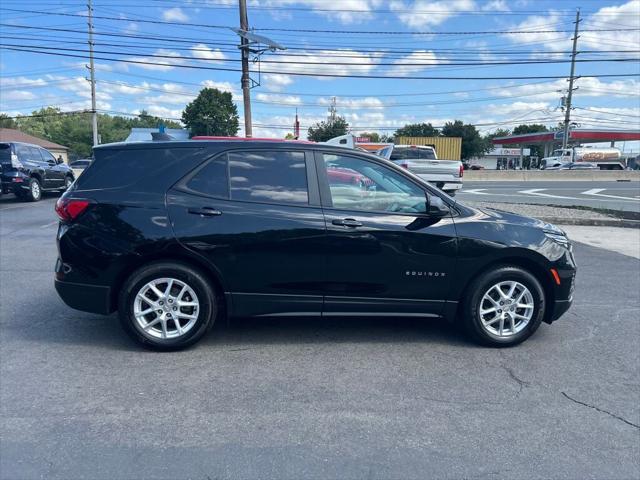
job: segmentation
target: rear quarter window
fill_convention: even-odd
[[[166,189],[181,178],[188,171],[204,161],[201,148],[148,148],[150,149],[94,150],[95,159],[76,181],[76,189],[81,190],[108,189],[125,187],[135,184],[142,184],[144,191],[149,190],[156,191],[161,188]]]
[[[0,144],[0,164],[10,164],[11,162],[11,154],[12,150],[11,148],[11,144],[1,143]]]

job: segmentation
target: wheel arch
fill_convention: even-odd
[[[128,278],[137,270],[142,267],[151,263],[170,262],[175,262],[185,264],[201,272],[211,283],[213,287],[214,293],[220,304],[223,315],[229,314],[231,308],[230,301],[225,294],[226,291],[222,277],[219,271],[203,260],[188,254],[177,251],[172,251],[168,253],[159,253],[137,258],[132,261],[128,261],[125,268],[118,274],[111,289],[111,293],[110,304],[113,311],[117,310],[118,298],[121,290]]]
[[[553,286],[553,278],[549,269],[545,267],[546,259],[540,255],[536,253],[525,255],[518,254],[517,252],[510,252],[510,254],[494,259],[477,267],[464,283],[453,300],[457,301],[456,308],[452,318],[456,318],[458,312],[463,304],[468,287],[482,274],[489,270],[491,270],[506,266],[512,266],[519,267],[533,275],[540,283],[543,289],[545,296],[545,310],[543,320],[548,324],[553,311],[553,306],[555,302],[555,292]]]

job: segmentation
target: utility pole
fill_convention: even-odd
[[[99,142],[98,139],[98,128],[97,121],[96,100],[95,77],[94,55],[93,28],[93,13],[92,0],[88,0],[87,6],[88,8],[88,26],[90,63],[89,67],[90,73],[91,95],[92,130],[93,136],[93,145],[97,146]]]
[[[572,96],[574,89],[575,60],[578,53],[577,50],[577,44],[580,19],[580,10],[577,8],[576,14],[574,35],[573,38],[573,42],[571,66],[568,92],[566,100],[565,111],[564,130],[562,147],[563,149],[567,148],[569,139],[570,119],[572,105]]]
[[[249,59],[249,54],[248,39],[241,35],[241,44],[240,48],[242,56],[242,63],[241,61],[242,71],[241,83],[243,94],[245,133],[245,137],[252,137],[252,126],[251,105],[250,88]],[[247,7],[246,0],[239,0],[240,30],[248,33],[248,26]]]
[[[328,110],[329,112],[329,123],[334,124],[336,120],[337,112],[336,103],[337,99],[334,95],[331,100],[331,104]]]

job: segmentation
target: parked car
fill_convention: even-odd
[[[60,221],[57,238],[59,255],[55,269],[55,286],[62,299],[72,308],[105,315],[117,310],[124,329],[140,344],[165,351],[194,344],[218,321],[227,316],[363,317],[439,317],[462,324],[479,343],[498,347],[515,345],[531,336],[542,322],[552,323],[571,305],[576,268],[571,244],[562,230],[541,221],[491,209],[474,209],[456,201],[416,175],[380,157],[340,147],[308,143],[226,140],[104,145],[94,148],[94,161],[55,205]]]
[[[87,168],[93,160],[90,158],[86,158],[84,159],[80,159],[69,163],[69,166],[73,169],[83,170]]]
[[[71,185],[74,180],[73,170],[61,160],[56,159],[49,151],[36,145],[18,142],[1,142],[0,147],[0,176],[2,193],[14,193],[18,198],[31,201],[40,201],[43,192],[50,191],[64,191]]]
[[[439,160],[434,148],[429,146],[407,145],[395,145],[390,157],[391,161],[408,170],[452,196],[462,188],[463,176],[464,168],[462,162],[451,160]]]

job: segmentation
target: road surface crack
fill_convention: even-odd
[[[564,392],[561,392],[564,397],[577,404],[582,405],[608,415],[629,425],[636,428],[640,429],[640,425],[635,424],[629,421],[622,417],[607,411],[595,406],[575,399],[570,396]]]

